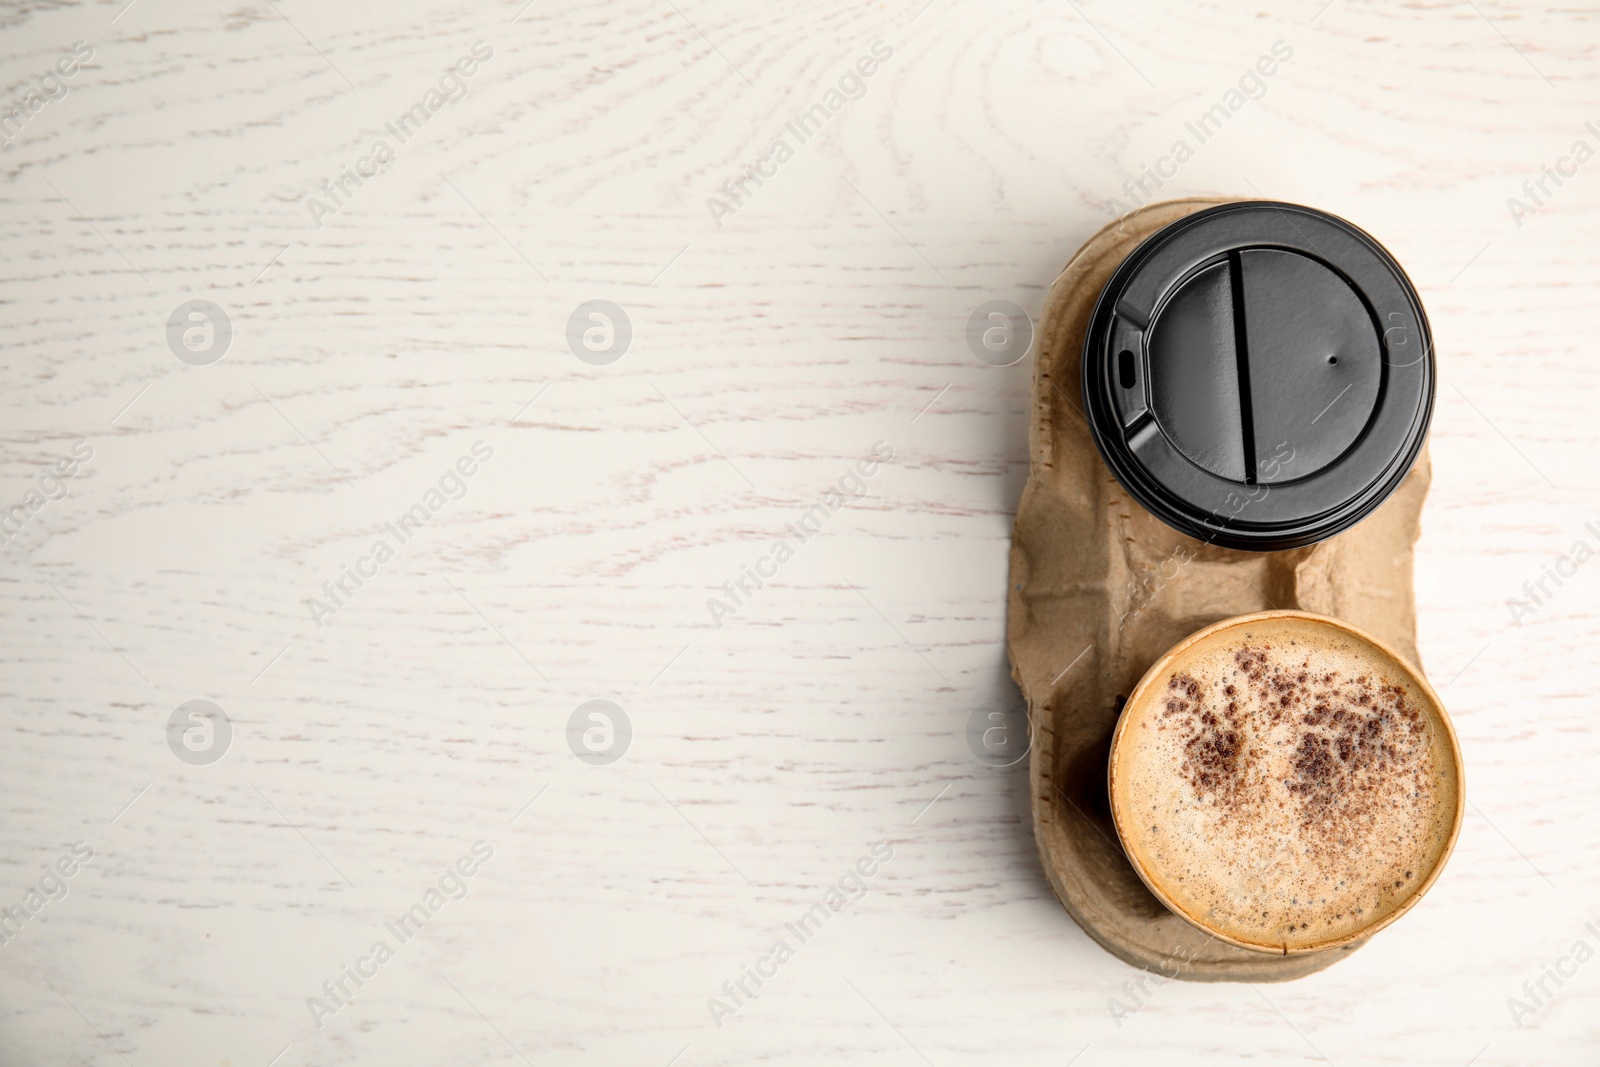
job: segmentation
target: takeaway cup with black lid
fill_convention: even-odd
[[[1081,383],[1090,432],[1110,470],[1133,498],[1167,524],[1200,540],[1233,549],[1280,550],[1312,544],[1346,530],[1375,510],[1402,481],[1423,446],[1433,404],[1435,370],[1428,325],[1419,297],[1400,266],[1376,240],[1343,219],[1303,206],[1261,200],[1225,204],[1186,216],[1151,235],[1128,256],[1102,290],[1085,335]]]

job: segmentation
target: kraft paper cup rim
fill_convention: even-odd
[[[1272,610],[1229,617],[1196,631],[1167,650],[1146,671],[1125,702],[1113,735],[1108,760],[1107,780],[1109,805],[1121,848],[1143,883],[1169,911],[1212,937],[1238,947],[1274,955],[1297,955],[1335,948],[1368,939],[1411,910],[1439,878],[1455,848],[1465,814],[1465,769],[1457,735],[1443,702],[1420,669],[1385,642],[1358,627],[1337,618],[1301,610]],[[1125,816],[1117,792],[1118,752],[1129,720],[1128,709],[1138,706],[1174,659],[1190,648],[1219,632],[1247,625],[1295,618],[1329,626],[1371,645],[1392,659],[1431,703],[1432,719],[1441,727],[1448,742],[1456,782],[1456,799],[1448,837],[1433,867],[1400,904],[1379,919],[1351,933],[1296,947],[1242,939],[1223,931],[1179,905],[1164,891],[1135,850],[1130,848],[1124,829]]]

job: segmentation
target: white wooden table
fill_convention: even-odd
[[[4,133],[0,508],[23,507],[0,557],[4,636],[0,907],[17,909],[0,950],[0,1063],[113,1065],[959,1063],[1592,1064],[1600,1038],[1600,788],[1594,657],[1600,565],[1578,567],[1526,618],[1507,605],[1580,542],[1600,550],[1599,401],[1600,161],[1566,161],[1578,139],[1599,150],[1600,16],[1563,4],[1156,4],[973,2],[748,5],[699,0],[342,4],[118,0],[10,7],[0,37]],[[981,766],[963,740],[972,709],[1012,698],[1003,639],[1008,526],[1024,477],[1030,361],[995,368],[967,349],[966,319],[981,302],[1010,299],[1035,315],[1053,274],[1148,169],[1172,174],[1153,195],[1263,195],[1331,209],[1377,234],[1411,271],[1431,314],[1442,366],[1432,443],[1436,475],[1417,558],[1423,663],[1451,705],[1469,763],[1470,811],[1451,867],[1419,909],[1337,968],[1288,986],[1147,986],[1073,926],[1038,871],[1022,773]],[[568,721],[591,699],[623,708],[632,737],[612,762],[575,756]],[[878,442],[893,452],[824,523],[811,510]],[[620,322],[569,318],[596,299],[623,308],[632,336],[616,360]],[[213,301],[222,319],[167,322],[191,300]],[[1229,97],[1278,41],[1291,57]],[[214,701],[231,727],[183,713],[191,700]],[[1226,112],[1203,142],[1188,127],[1219,102]],[[1543,164],[1569,173],[1532,200]]]

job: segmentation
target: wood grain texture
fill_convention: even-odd
[[[758,1062],[1190,1063],[1577,1064],[1593,1061],[1600,965],[1585,964],[1518,1028],[1506,1003],[1586,937],[1600,857],[1593,666],[1600,570],[1584,565],[1518,626],[1506,605],[1600,520],[1594,452],[1600,164],[1589,162],[1517,226],[1505,204],[1596,121],[1600,16],[1571,4],[1310,2],[1279,6],[941,1],[888,5],[644,0],[354,4],[118,0],[11,4],[0,15],[0,115],[81,39],[95,56],[0,148],[0,506],[9,507],[81,439],[94,457],[0,552],[5,668],[0,675],[0,906],[13,907],[75,840],[96,855],[0,952],[0,1062],[64,1064],[722,1064]],[[1335,211],[1379,236],[1417,281],[1442,355],[1431,489],[1416,558],[1419,655],[1453,712],[1470,770],[1468,819],[1450,869],[1415,913],[1337,968],[1282,987],[1164,986],[1118,1027],[1107,1009],[1138,973],[1098,948],[1060,909],[1036,861],[1024,775],[978,765],[963,740],[972,709],[1008,698],[1004,591],[1012,514],[1026,474],[1029,363],[994,369],[965,348],[966,318],[985,299],[1012,299],[1037,317],[1049,282],[1118,196],[1279,39],[1295,54],[1159,194],[1270,196]],[[320,1030],[305,1005],[480,838],[495,857]],[[495,456],[320,630],[304,606],[480,438]],[[881,839],[895,858],[720,1029],[706,1006]],[[705,607],[881,439],[896,455],[721,628]],[[306,200],[358,159],[480,39],[495,55],[319,229]],[[719,227],[706,206],[881,39],[894,56]],[[197,297],[225,307],[235,338],[220,363],[191,367],[166,347],[167,317]],[[567,747],[568,716],[596,697],[626,708],[634,739],[620,762],[587,767]],[[201,697],[226,709],[235,737],[219,763],[182,764],[164,740],[174,708]],[[596,368],[568,350],[568,316],[596,298],[625,307],[635,336],[622,360]]]

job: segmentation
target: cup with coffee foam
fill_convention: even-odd
[[[1414,906],[1440,874],[1459,834],[1464,804],[1462,759],[1453,727],[1440,700],[1421,673],[1376,638],[1333,618],[1297,611],[1272,611],[1226,619],[1189,636],[1152,666],[1129,697],[1113,736],[1108,783],[1113,820],[1127,856],[1145,885],[1174,913],[1219,939],[1249,949],[1288,955],[1332,948],[1367,938]]]

